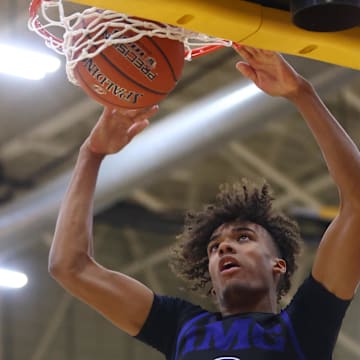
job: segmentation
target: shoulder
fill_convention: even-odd
[[[320,307],[324,312],[337,309],[341,312],[342,310],[345,311],[351,301],[349,300],[344,300],[338,297],[330,291],[322,284],[314,278],[312,274],[310,274],[298,289],[288,307],[287,307],[289,311],[296,307]]]
[[[297,339],[307,358],[311,359],[326,358],[330,358],[333,350],[347,309],[350,303],[350,300],[344,300],[339,298],[328,290],[310,274],[299,288],[291,302],[283,311],[284,317],[288,319],[288,323],[293,332],[293,336]]]
[[[149,317],[151,316],[156,318],[161,317],[167,317],[167,319],[173,319],[180,323],[184,322],[188,319],[202,312],[207,312],[203,308],[188,301],[177,297],[167,296],[155,294],[153,304],[150,313]]]
[[[164,354],[167,355],[171,354],[176,345],[178,336],[184,325],[192,319],[202,313],[207,313],[207,311],[198,306],[180,298],[155,294],[152,306],[149,314],[142,328],[136,338],[154,347]]]

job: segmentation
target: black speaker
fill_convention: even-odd
[[[290,8],[292,16],[292,20],[295,25],[306,30],[322,32],[333,32],[348,29],[360,25],[360,0],[290,0]]]

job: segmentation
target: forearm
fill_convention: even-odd
[[[66,271],[73,270],[82,266],[87,259],[92,256],[92,234],[93,212],[93,200],[99,168],[103,157],[95,154],[90,151],[85,143],[82,147],[69,185],[60,208],[49,258],[49,267],[52,272],[57,270]]]
[[[337,186],[342,197],[346,197],[348,201],[358,201],[360,194],[358,187],[360,179],[360,155],[357,147],[352,140],[322,102],[311,85],[304,80],[299,91],[290,98],[304,118],[313,134],[321,150],[328,167],[329,171]],[[355,195],[359,192],[359,196]]]

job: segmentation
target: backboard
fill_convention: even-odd
[[[292,22],[290,12],[286,8],[287,1],[275,1],[269,2],[279,6],[271,7],[261,5],[262,1],[224,0],[220,1],[216,0],[133,0],[129,1],[107,0],[71,0],[80,4],[113,10],[118,12],[175,25],[191,30],[257,47],[309,58],[360,70],[360,26],[346,30],[334,32],[315,32],[304,30],[295,26]]]

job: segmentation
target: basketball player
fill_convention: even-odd
[[[126,275],[105,269],[94,260],[92,250],[92,204],[96,180],[101,162],[106,155],[118,152],[148,125],[148,120],[157,110],[157,106],[139,111],[115,111],[107,108],[81,148],[72,179],[60,210],[50,254],[49,266],[52,276],[69,292],[94,308],[124,331],[161,351],[168,360],[257,360],[261,359],[292,360],[330,360],[344,315],[360,279],[360,159],[358,149],[316,94],[312,86],[293,69],[279,54],[239,45],[235,48],[244,60],[237,63],[237,69],[267,94],[286,98],[299,110],[319,144],[330,173],[338,188],[340,199],[339,213],[323,236],[310,274],[287,307],[278,312],[278,300],[289,290],[291,273],[296,269],[295,258],[299,248],[299,235],[296,225],[285,216],[271,209],[271,198],[267,184],[257,188],[246,182],[223,188],[215,203],[199,212],[187,214],[184,232],[176,248],[174,264],[180,275],[192,281],[195,288],[208,288],[218,306],[219,313],[210,313],[197,306],[180,299],[156,295],[147,287]]]

